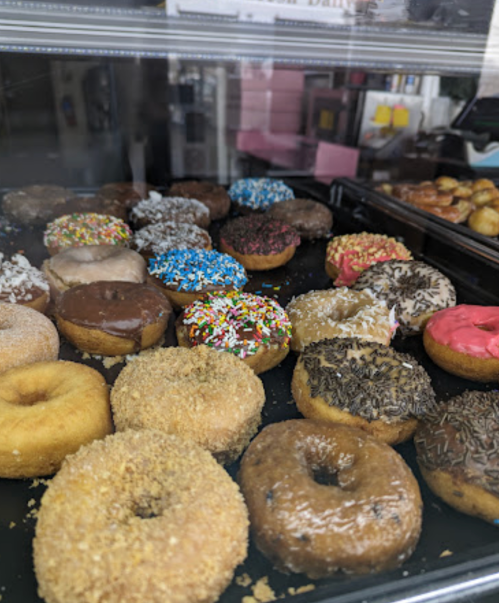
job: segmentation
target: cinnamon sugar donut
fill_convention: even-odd
[[[232,580],[235,568],[247,556],[248,523],[247,512],[238,487],[210,454],[193,443],[154,431],[129,431],[87,445],[65,461],[61,470],[51,482],[42,498],[33,545],[35,572],[40,596],[48,603],[139,603],[214,603]]]
[[[255,434],[261,421],[261,412],[266,397],[260,380],[251,369],[230,354],[219,354],[205,346],[189,349],[175,347],[159,349],[150,355],[139,357],[123,369],[115,383],[111,396],[114,420],[117,431],[155,429],[193,441],[211,452],[219,462],[232,463],[241,453]]]
[[[211,220],[218,220],[223,218],[228,214],[230,207],[230,198],[227,192],[223,186],[216,185],[207,181],[185,181],[174,183],[170,189],[169,195],[196,199],[208,207]]]
[[[170,221],[181,223],[186,223],[195,224],[202,228],[208,228],[210,221],[210,214],[208,208],[199,201],[194,199],[188,199],[181,197],[164,197],[159,193],[152,191],[148,199],[140,201],[133,209],[130,214],[130,218],[136,228],[142,228],[150,224],[162,223]]]
[[[194,224],[182,223],[169,221],[161,223],[152,224],[140,229],[134,233],[131,243],[131,246],[147,259],[163,254],[175,249],[201,249],[210,250],[212,246],[211,238],[208,232]]]
[[[31,265],[29,261],[25,256],[18,254],[13,255],[10,261],[4,259],[4,255],[0,252],[0,302],[4,302],[23,305],[44,313],[47,307],[50,299],[49,283],[41,271]]]

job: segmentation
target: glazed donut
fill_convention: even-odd
[[[392,569],[402,564],[414,551],[421,531],[422,503],[418,485],[409,468],[394,450],[358,429],[342,425],[306,420],[290,420],[267,426],[252,442],[243,457],[238,479],[248,507],[252,533],[258,549],[281,571],[302,572],[312,579],[331,576],[340,570],[350,574],[359,574]]]
[[[280,363],[288,355],[291,336],[291,324],[283,308],[274,300],[265,297],[236,291],[226,293],[218,292],[208,293],[203,300],[197,300],[185,308],[176,321],[176,331],[179,345],[185,347],[193,347],[204,344],[218,351],[231,353],[240,358],[258,374],[268,370]]]
[[[392,259],[411,260],[412,256],[408,249],[401,243],[384,235],[363,232],[359,234],[344,235],[333,238],[328,244],[326,254],[326,272],[334,281],[334,286],[351,286],[357,279],[361,272],[376,262],[382,262]]]
[[[127,355],[152,346],[158,342],[166,329],[171,311],[171,307],[167,299],[153,287],[145,284],[116,281],[97,281],[89,284],[75,286],[63,293],[57,301],[55,315],[60,332],[76,347],[83,352],[107,356]]]
[[[323,340],[311,344],[304,349],[296,365],[292,380],[292,392],[298,408],[305,417],[333,423],[343,423],[360,428],[388,444],[394,445],[407,440],[414,434],[418,419],[435,405],[435,396],[428,375],[412,356],[396,352],[391,348],[375,342],[364,342],[357,338],[336,338]]]
[[[110,603],[214,603],[231,581],[236,567],[247,555],[248,525],[247,511],[238,487],[209,453],[192,443],[154,431],[126,431],[84,447],[65,461],[61,470],[51,482],[42,498],[33,545],[35,571],[40,596],[49,603],[95,603],[99,601]]]
[[[54,255],[68,247],[78,247],[88,245],[126,245],[132,233],[127,224],[121,220],[112,216],[92,213],[82,213],[62,216],[47,225],[44,235],[44,243],[50,255]]]
[[[455,178],[444,176],[440,176],[442,177],[437,178],[435,182],[436,186],[440,189],[443,190],[453,191],[458,185],[459,187],[459,183]]]
[[[333,216],[331,211],[324,204],[308,199],[297,198],[299,199],[291,199],[273,204],[269,210],[269,215],[290,225],[296,230],[302,239],[315,239],[325,237],[330,233],[333,222]]]
[[[477,190],[473,193],[471,197],[471,201],[476,207],[480,207],[486,205],[494,200],[499,198],[499,190],[495,188]]]
[[[426,206],[422,209],[436,216],[451,222],[454,223],[462,223],[466,221],[473,210],[475,206],[468,200],[464,199],[460,199],[456,204],[444,207],[440,206]]]
[[[453,194],[450,192],[439,190],[432,186],[420,186],[408,192],[406,199],[408,202],[415,205],[424,207],[428,205],[445,207],[451,205],[453,201]]]
[[[127,182],[109,183],[104,185],[98,190],[97,195],[104,198],[112,201],[116,201],[127,209],[131,209],[142,200],[147,198],[150,192],[156,190],[156,188],[148,183],[136,181],[138,182]]]
[[[496,525],[499,514],[499,453],[495,436],[499,430],[499,395],[495,392],[468,391],[439,405],[435,410],[427,415],[418,427],[414,441],[416,446],[418,463],[423,476],[432,491],[450,505],[461,512],[477,516]]]
[[[232,256],[248,270],[269,270],[286,264],[293,256],[300,242],[300,238],[294,228],[286,223],[266,215],[258,214],[251,214],[246,216],[239,217],[226,223],[220,231],[220,251],[227,253]]]
[[[456,305],[456,294],[455,289],[450,280],[439,271],[428,264],[418,261],[389,260],[385,262],[375,264],[364,271],[353,285],[353,289],[360,291],[369,290],[379,299],[385,301],[389,309],[393,308],[402,335],[415,335],[423,332],[425,325],[433,313],[439,310]]]
[[[452,188],[452,193],[455,198],[465,199],[469,199],[473,194],[473,191],[471,187],[462,182],[461,181],[453,190]]]
[[[227,216],[230,208],[230,198],[225,188],[207,181],[184,181],[175,183],[170,187],[169,195],[187,198],[192,198],[198,200],[208,207],[211,221],[221,219]]]
[[[136,252],[126,248],[108,245],[89,245],[81,247],[71,247],[64,250],[44,262],[43,270],[49,282],[54,299],[58,298],[60,294],[72,287],[97,281],[125,281],[137,283],[145,282],[147,275],[147,268],[145,260]]]
[[[59,352],[59,337],[56,329],[50,320],[38,311],[21,305],[0,302],[0,374],[15,367],[42,361],[57,360]]]
[[[0,252],[0,302],[24,305],[43,313],[47,308],[50,298],[49,285],[46,278],[41,271],[31,265],[28,259],[20,254],[13,255],[10,261],[4,259],[4,255]]]
[[[18,222],[29,225],[44,225],[49,221],[58,216],[60,209],[64,207],[68,199],[74,196],[73,191],[59,186],[51,185],[32,185],[8,192],[4,195],[2,205],[3,212],[9,217]]]
[[[208,292],[238,290],[242,289],[248,280],[244,267],[229,255],[217,252],[198,249],[186,249],[182,250],[173,250],[149,260],[149,273],[154,279],[153,284],[157,286],[175,308],[181,308],[201,298]]]
[[[81,446],[111,433],[113,429],[109,401],[108,387],[103,377],[95,370],[82,364],[62,361],[37,363],[12,369],[0,375],[0,430],[2,434],[0,441],[0,478],[25,478],[49,475],[56,472],[67,455],[76,452]]]
[[[468,219],[468,226],[473,230],[481,234],[494,237],[499,235],[499,211],[491,207],[482,207],[472,212]]]
[[[477,192],[481,190],[492,189],[496,188],[494,182],[489,179],[479,179],[475,181],[471,183],[471,185],[473,192]]]
[[[374,341],[388,345],[396,328],[395,320],[387,307],[385,302],[377,300],[370,291],[356,292],[345,287],[322,291],[312,291],[294,298],[288,305],[286,309],[292,325],[292,332],[291,349],[300,352],[309,344],[322,339],[338,337],[356,337],[368,341]]]
[[[499,379],[499,307],[468,305],[461,304],[435,313],[428,322],[424,332],[423,341],[426,352],[435,363],[447,372],[475,381],[495,381]]]
[[[133,209],[130,214],[130,218],[137,229],[142,228],[150,224],[162,223],[170,221],[181,223],[187,223],[194,224],[202,228],[208,228],[210,221],[210,214],[208,208],[199,201],[195,199],[188,199],[181,197],[164,197],[159,193],[152,191],[148,199],[139,202]]]
[[[261,412],[266,397],[260,380],[249,367],[230,354],[219,354],[205,346],[189,349],[175,347],[161,348],[146,357],[139,357],[123,369],[115,383],[111,396],[113,416],[117,431],[155,429],[193,441],[212,453],[219,462],[230,463],[238,458],[256,432],[261,421]]]
[[[131,246],[147,259],[170,251],[174,249],[204,249],[208,250],[212,249],[212,243],[211,238],[208,232],[194,224],[180,223],[169,221],[168,222],[153,224],[140,229],[134,233],[131,243]]]
[[[228,192],[229,197],[239,210],[254,211],[266,211],[275,203],[295,198],[294,191],[280,180],[269,178],[247,178],[239,180],[232,184]]]

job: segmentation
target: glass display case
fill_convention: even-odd
[[[499,305],[499,290],[496,283],[499,255],[497,236],[488,236],[400,202],[379,186],[387,183],[433,181],[440,176],[499,181],[499,106],[495,100],[499,70],[499,9],[492,0],[239,0],[201,1],[78,0],[56,3],[15,0],[0,0],[0,193],[32,185],[60,185],[76,197],[88,197],[110,182],[148,182],[164,195],[178,180],[205,180],[226,187],[240,178],[258,176],[283,179],[298,197],[312,198],[328,206],[335,216],[331,236],[367,230],[395,236],[406,244],[415,257],[441,269],[456,285],[459,303]],[[320,580],[278,572],[250,540],[248,557],[221,598],[221,603],[263,603],[276,599],[313,602],[349,603],[492,602],[499,592],[497,527],[451,509],[428,489],[419,471],[412,441],[396,447],[418,479],[424,502],[423,529],[416,552],[397,570],[365,576],[338,575]],[[32,560],[32,545],[38,505],[49,480],[0,480],[0,600],[7,603],[35,603],[39,601]],[[324,269],[327,238],[303,242],[288,265],[266,272],[252,272],[246,290],[276,298],[283,306],[298,294],[333,286]],[[6,258],[20,251],[38,268],[49,256],[43,242],[44,220],[29,224],[8,210],[0,213],[0,251]],[[261,426],[301,416],[292,401],[291,380],[297,356],[291,354],[277,367],[262,375],[266,397]],[[495,383],[479,384],[446,374],[425,355],[421,337],[396,337],[393,346],[416,357],[429,373],[439,401],[469,389],[494,391]],[[63,340],[60,358],[87,364],[100,372],[111,387],[127,360],[106,363],[101,357],[83,355]],[[224,220],[213,221],[209,231],[216,249]],[[164,345],[176,345],[171,319]],[[226,468],[236,479],[239,463]]]

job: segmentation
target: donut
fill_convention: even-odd
[[[123,247],[107,245],[88,245],[81,247],[71,247],[64,250],[43,263],[43,271],[50,284],[52,294],[54,299],[58,298],[60,294],[72,287],[97,281],[125,281],[137,283],[145,282],[147,275],[147,268],[145,260],[137,252]]]
[[[345,287],[340,288],[322,291],[313,291],[301,295],[293,299],[286,308],[292,327],[291,349],[300,352],[309,344],[322,339],[338,337],[357,337],[366,341],[374,341],[388,345],[396,328],[395,320],[387,307],[385,302],[377,300],[370,291],[355,292]]]
[[[460,199],[453,205],[443,207],[435,205],[427,206],[420,208],[434,215],[450,222],[459,224],[465,222],[474,209],[474,205],[468,200],[464,199]]]
[[[480,208],[472,212],[468,219],[468,226],[473,230],[481,234],[494,237],[499,235],[499,211],[498,211],[492,207],[480,207]]]
[[[286,223],[266,215],[258,214],[244,215],[228,222],[223,226],[220,232],[220,251],[230,254],[248,270],[269,270],[286,264],[293,256],[300,242],[300,238],[294,228]]]
[[[477,190],[473,193],[471,197],[471,201],[475,206],[480,207],[486,205],[499,197],[499,190],[495,188]]]
[[[93,195],[95,196],[74,196],[67,200],[65,206],[61,206],[55,217],[76,213],[94,213],[113,216],[126,222],[128,218],[128,213],[126,207],[118,201],[114,199]]]
[[[201,249],[178,249],[159,255],[149,261],[149,273],[154,279],[154,283],[165,295],[175,308],[181,308],[204,296],[206,292],[238,290],[242,289],[248,280],[244,267],[229,255],[212,250],[208,251]]]
[[[308,199],[298,198],[296,199],[289,199],[272,205],[268,213],[271,216],[293,226],[302,239],[314,239],[326,237],[330,233],[333,222],[333,216],[331,211],[324,204]]]
[[[214,603],[232,580],[236,566],[244,561],[247,554],[248,526],[247,511],[238,487],[210,454],[194,444],[159,432],[148,431],[118,433],[84,447],[66,460],[61,470],[50,483],[41,501],[33,544],[35,572],[40,596],[48,603],[138,603]]]
[[[425,206],[429,205],[434,206],[440,206],[444,207],[452,204],[454,198],[452,192],[439,190],[433,186],[420,186],[413,189],[408,192],[406,198],[407,202],[419,206]]]
[[[0,302],[24,305],[43,313],[47,308],[50,298],[49,284],[41,271],[31,265],[28,259],[24,256],[20,254],[13,255],[10,261],[4,259],[4,254],[0,253]]]
[[[497,443],[497,434],[499,430],[499,396],[497,392],[466,391],[461,395],[439,404],[437,408],[427,414],[418,427],[414,440],[417,453],[417,460],[423,477],[432,491],[447,503],[461,512],[479,517],[497,526],[499,515],[499,451]]]
[[[248,507],[252,534],[259,550],[281,571],[303,573],[312,579],[329,577],[340,570],[349,574],[361,574],[392,569],[402,564],[414,551],[421,531],[422,515],[422,501],[418,485],[408,466],[393,449],[358,429],[338,424],[329,424],[308,420],[289,420],[267,426],[252,442],[243,457],[238,479]]]
[[[435,395],[428,375],[412,356],[397,352],[391,348],[375,342],[364,342],[357,338],[334,338],[312,343],[304,349],[295,367],[292,380],[292,394],[299,410],[306,418],[317,419],[331,423],[338,422],[360,428],[388,444],[394,445],[407,440],[414,434],[418,419],[435,405]]]
[[[237,291],[207,293],[205,297],[190,304],[176,320],[176,332],[179,345],[183,347],[194,347],[200,345],[206,345],[220,352],[229,352],[240,358],[258,374],[268,370],[280,363],[288,355],[291,336],[291,324],[284,310],[275,300],[265,297]]]
[[[238,209],[250,211],[266,211],[275,203],[295,198],[294,191],[280,180],[269,178],[244,178],[233,183],[228,192],[229,197]]]
[[[0,302],[0,374],[15,367],[42,361],[57,360],[59,352],[59,337],[56,329],[50,320],[41,313],[33,309],[20,305]]]
[[[464,199],[468,199],[473,195],[473,191],[471,187],[471,186],[464,184],[466,183],[460,182],[453,190],[452,188],[452,193],[455,198]]]
[[[142,228],[150,224],[169,222],[186,223],[194,224],[202,228],[208,228],[210,221],[210,214],[208,208],[202,203],[195,199],[188,199],[181,197],[164,197],[159,193],[152,191],[148,199],[142,200],[134,207],[130,213],[130,218],[137,229]]]
[[[357,279],[361,272],[376,262],[383,262],[391,259],[410,260],[412,256],[409,250],[401,243],[390,237],[383,235],[364,232],[358,234],[344,235],[333,238],[328,244],[326,254],[326,272],[334,281],[334,286],[351,286]]]
[[[4,213],[15,221],[29,225],[43,225],[59,215],[60,208],[65,206],[67,200],[74,196],[74,192],[68,189],[54,185],[33,185],[11,191],[5,194],[2,203],[2,208]]]
[[[104,378],[95,370],[82,364],[63,361],[52,361],[16,367],[0,375],[0,478],[25,478],[49,475],[56,472],[67,455],[75,452],[83,445],[113,432],[109,402],[109,392]]]
[[[435,313],[427,323],[423,337],[424,348],[434,363],[449,373],[475,381],[495,381],[499,379],[499,307],[491,306],[481,306],[460,304],[454,307],[445,309]]]
[[[167,252],[174,249],[203,249],[210,250],[212,246],[211,238],[208,232],[194,224],[182,223],[169,221],[162,223],[152,224],[140,229],[134,233],[131,243],[132,247],[147,259]]]
[[[136,181],[138,182],[123,182],[107,183],[100,188],[97,193],[98,196],[112,201],[116,201],[127,209],[131,209],[142,200],[147,198],[150,192],[156,190],[155,187],[144,182]]]
[[[393,309],[401,332],[404,336],[422,333],[428,320],[436,311],[456,305],[456,294],[455,289],[450,280],[435,268],[423,262],[410,260],[389,260],[371,266],[364,271],[353,285],[353,289],[359,291],[370,290],[377,298],[386,302],[388,308]]]
[[[471,184],[471,185],[473,192],[477,192],[483,190],[492,189],[496,188],[495,184],[492,180],[488,179],[478,179]]]
[[[112,216],[90,213],[64,215],[48,224],[44,234],[44,243],[51,256],[69,247],[78,247],[88,245],[126,245],[132,233],[127,224],[121,220]]]
[[[266,397],[260,380],[248,366],[230,354],[219,354],[205,345],[190,349],[175,347],[159,349],[145,357],[139,357],[122,370],[115,383],[111,396],[113,416],[117,431],[155,429],[193,441],[213,454],[220,463],[231,463],[238,458],[256,432],[261,421],[261,412]]]
[[[230,208],[230,198],[225,188],[207,181],[184,181],[173,184],[169,191],[170,196],[179,197],[192,198],[198,200],[208,207],[211,221],[221,219],[227,216]]]
[[[442,176],[437,178],[435,182],[436,185],[439,189],[444,190],[453,191],[458,185],[459,187],[459,182],[455,179],[451,177],[446,176]]]
[[[171,311],[171,307],[167,299],[151,285],[116,281],[98,281],[73,287],[63,293],[56,302],[55,315],[60,332],[76,347],[83,352],[107,356],[127,355],[152,346],[159,341],[166,329]]]

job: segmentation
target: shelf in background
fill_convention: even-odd
[[[293,65],[338,66],[377,69],[401,70],[422,73],[477,74],[481,72],[487,41],[486,34],[468,34],[416,28],[365,26],[324,26],[293,23],[269,24],[238,23],[233,21],[207,18],[167,17],[163,8],[127,9],[5,0],[0,0],[0,51],[99,56],[135,56],[156,58],[177,57],[196,60],[235,61],[243,60],[270,61]]]

